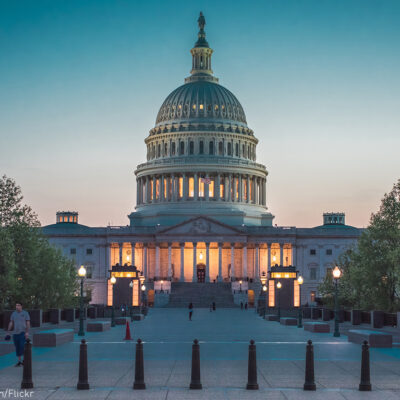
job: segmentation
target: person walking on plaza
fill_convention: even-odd
[[[193,303],[191,302],[188,307],[189,311],[189,321],[192,321],[193,307]]]
[[[15,367],[23,365],[23,360],[21,359],[24,353],[24,349],[25,341],[29,336],[30,321],[30,317],[28,312],[22,309],[22,305],[19,301],[16,304],[16,310],[11,314],[10,321],[8,327],[8,331],[12,331],[13,335],[13,339],[16,351],[16,354],[18,361]]]
[[[241,300],[240,305],[242,311],[243,309],[243,303]]]
[[[213,311],[216,311],[216,303],[214,302],[212,302],[212,305]]]

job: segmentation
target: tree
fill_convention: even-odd
[[[4,176],[0,180],[0,268],[1,284],[0,307],[13,307],[13,303],[17,300],[22,302],[26,308],[37,308],[64,307],[73,305],[76,299],[75,295],[77,288],[76,272],[72,261],[63,256],[59,250],[50,245],[47,239],[42,235],[39,222],[36,215],[29,206],[22,203],[23,198],[20,187],[11,179]]]
[[[339,264],[343,270],[343,275],[340,281],[341,302],[358,308],[369,309],[379,309],[387,311],[395,311],[400,310],[400,179],[389,194],[385,194],[379,210],[371,215],[370,224],[360,237],[357,246],[342,254],[339,260]],[[333,289],[333,283],[327,278],[320,288],[321,293],[328,302],[332,295]]]

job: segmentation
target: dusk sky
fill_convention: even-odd
[[[221,84],[233,92],[243,106],[249,126],[260,141],[257,147],[257,161],[268,166],[267,204],[278,225],[308,227],[322,225],[322,213],[326,211],[344,211],[347,224],[359,227],[367,226],[370,214],[378,209],[382,197],[400,177],[400,1],[339,0],[185,1],[148,1],[0,0],[0,174],[10,176],[21,186],[26,202],[37,212],[42,225],[55,223],[56,210],[79,211],[80,223],[91,226],[128,225],[127,215],[134,210],[136,199],[135,165],[146,161],[144,139],[154,124],[158,110],[169,93],[184,82],[191,68],[190,50],[197,38],[197,20],[200,10],[205,14],[207,39],[213,50],[213,69]]]

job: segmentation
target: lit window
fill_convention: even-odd
[[[68,222],[68,217],[66,216],[64,216],[64,222]]]
[[[188,184],[189,188],[189,197],[194,197],[194,179],[195,178],[191,177],[190,176]]]
[[[183,196],[183,178],[181,177],[179,177],[179,197],[182,198]]]
[[[212,179],[209,185],[209,197],[214,197],[214,180]]]
[[[195,105],[194,103],[192,107],[194,111],[196,108],[196,104]]]
[[[199,110],[203,110],[203,104],[200,104],[199,108],[201,109]]]
[[[310,295],[310,299],[312,303],[315,302],[316,293],[315,291],[311,291]]]
[[[179,109],[182,109],[182,105],[180,103],[178,106]]]
[[[239,179],[236,179],[236,183],[235,194],[237,200],[239,197]]]
[[[220,183],[220,198],[223,198],[224,196],[224,184],[222,183]]]
[[[73,222],[73,217],[71,216],[69,216],[69,222]]]
[[[218,105],[214,105],[216,106],[214,107],[215,111],[218,111],[218,107],[219,109]]]
[[[198,178],[199,182],[199,197],[204,197],[204,183],[202,179],[203,178]]]
[[[164,193],[164,199],[168,198],[167,197],[167,179],[165,179],[164,182],[164,189],[163,187],[164,191],[163,189]]]
[[[158,179],[156,179],[156,198],[158,199],[160,196],[160,180]]]
[[[154,199],[153,198],[153,179],[151,179],[150,182],[150,200]]]

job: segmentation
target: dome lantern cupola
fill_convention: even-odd
[[[199,31],[198,35],[198,39],[194,46],[191,50],[192,58],[192,65],[191,76],[185,79],[185,83],[202,80],[203,81],[209,81],[217,83],[219,79],[213,76],[213,72],[211,68],[211,58],[213,51],[210,47],[206,39],[206,34],[204,30],[205,23],[205,18],[201,11],[198,19]]]

